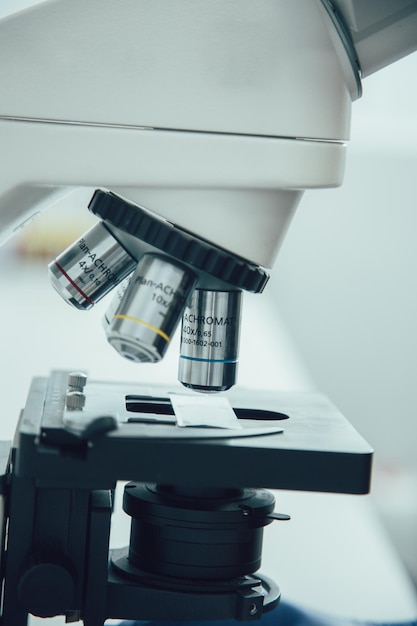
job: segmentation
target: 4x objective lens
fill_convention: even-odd
[[[103,223],[99,222],[86,232],[83,236],[64,251],[53,261],[48,266],[51,283],[64,300],[81,310],[88,310],[110,291],[134,269],[136,262],[109,232]]]
[[[180,320],[186,304],[196,284],[196,275],[187,268],[174,262],[170,258],[151,253],[142,256],[114,313],[106,313],[106,317],[113,315],[106,332],[108,341],[121,355],[130,360],[138,362],[156,362],[162,358]]]
[[[225,391],[235,384],[237,372],[241,304],[241,291],[217,291],[196,289],[185,310],[182,320],[181,343],[179,365],[179,380],[183,385],[196,391],[207,392]]]

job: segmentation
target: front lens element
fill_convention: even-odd
[[[196,289],[184,313],[182,321],[181,346],[179,364],[179,380],[185,386],[201,392],[214,392],[227,390],[236,383],[237,372],[241,301],[241,291],[216,291]]]
[[[48,266],[51,283],[65,301],[81,310],[88,310],[110,291],[134,269],[136,262],[115,239],[106,228],[103,223],[99,222],[86,232],[82,237],[63,252],[53,261]]]
[[[187,268],[174,262],[170,258],[150,253],[141,258],[107,330],[107,337],[110,344],[124,357],[135,362],[157,362],[163,357],[181,317],[187,302],[196,284],[196,276]]]

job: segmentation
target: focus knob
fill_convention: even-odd
[[[79,391],[69,391],[66,395],[66,406],[67,410],[72,411],[81,411],[85,404],[86,399],[85,394]]]
[[[70,391],[82,391],[86,385],[87,379],[87,375],[82,372],[71,372],[68,376],[68,387]]]
[[[19,599],[20,603],[26,608],[28,612],[36,616],[44,618],[63,614],[75,608],[75,583],[73,578],[69,571],[63,566],[55,563],[37,563],[28,568],[20,580],[18,589]]]

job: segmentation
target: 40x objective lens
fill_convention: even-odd
[[[107,329],[107,339],[119,354],[130,360],[138,362],[156,362],[162,358],[180,320],[186,304],[196,284],[196,276],[188,269],[174,262],[170,258],[151,253],[142,256]]]
[[[196,289],[185,310],[182,321],[181,342],[179,365],[179,380],[183,385],[196,391],[207,392],[225,391],[235,384],[237,372],[241,302],[241,291],[216,291]]]
[[[115,239],[106,228],[103,223],[99,222],[86,232],[82,237],[63,252],[53,261],[48,266],[51,283],[59,294],[70,304],[81,310],[88,310],[110,291],[134,269],[136,262]]]

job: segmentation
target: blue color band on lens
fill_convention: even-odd
[[[192,357],[181,355],[180,354],[180,358],[188,360],[200,362],[217,363],[238,363],[237,359],[208,359]]]

